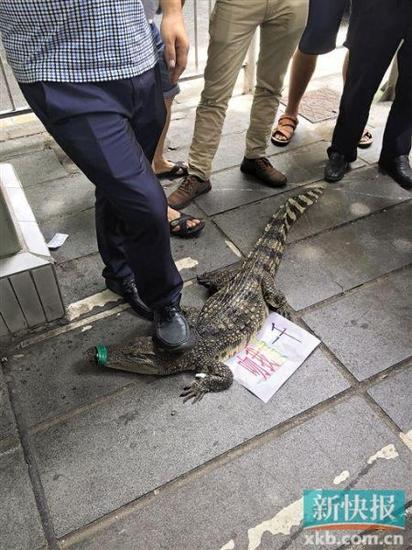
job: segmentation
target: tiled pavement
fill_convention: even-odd
[[[277,281],[295,310],[297,321],[321,338],[322,345],[266,405],[236,384],[228,392],[209,396],[196,406],[183,406],[177,395],[190,374],[162,380],[118,372],[101,372],[85,364],[82,353],[97,342],[115,342],[148,333],[150,325],[138,319],[103,288],[93,226],[93,188],[60,153],[34,122],[14,128],[11,140],[0,142],[0,156],[14,164],[46,238],[58,231],[71,235],[65,245],[55,252],[58,276],[71,319],[3,342],[4,361],[0,381],[0,549],[11,550],[58,548],[119,550],[302,549],[301,499],[303,490],[312,487],[405,488],[411,501],[412,433],[411,399],[412,389],[412,196],[376,170],[378,147],[363,153],[344,182],[329,187],[321,201],[293,229]],[[213,192],[200,198],[189,211],[207,219],[207,229],[196,241],[173,240],[173,252],[186,282],[185,304],[202,304],[206,293],[193,282],[197,273],[235,264],[249,250],[278,204],[294,189],[321,180],[330,124],[313,125],[303,120],[291,149],[269,148],[277,167],[288,172],[290,185],[282,192],[263,187],[239,173],[250,97],[236,97],[232,102],[215,167]],[[193,110],[179,111],[171,128],[172,158],[185,158],[193,121]],[[371,117],[372,126],[381,124],[388,106],[375,105]],[[380,458],[368,465],[368,459],[389,445],[395,446],[390,458]]]

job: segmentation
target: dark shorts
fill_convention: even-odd
[[[333,51],[336,47],[336,41],[340,26],[346,7],[348,4],[348,0],[310,0],[309,9],[308,21],[299,45],[299,50],[303,53],[314,55],[320,55]]]
[[[156,48],[158,55],[162,87],[164,98],[174,98],[180,91],[179,85],[171,82],[169,70],[165,61],[164,52],[165,48],[158,28],[154,22],[150,24]]]

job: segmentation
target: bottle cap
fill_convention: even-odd
[[[108,352],[107,348],[103,345],[100,345],[96,346],[96,358],[98,366],[104,367],[106,365],[108,357]]]

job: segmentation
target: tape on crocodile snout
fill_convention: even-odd
[[[100,345],[96,346],[96,359],[98,366],[104,367],[106,365],[108,357],[108,352],[107,348],[103,345]]]

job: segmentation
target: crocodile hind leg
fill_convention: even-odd
[[[274,280],[268,275],[263,278],[262,283],[262,287],[263,297],[265,301],[269,308],[287,319],[291,320],[291,311],[284,293],[277,289],[275,286]]]
[[[231,270],[225,269],[212,272],[207,272],[200,275],[197,278],[198,283],[208,289],[210,293],[214,293],[218,291],[225,286],[230,283],[239,272],[239,268],[235,268],[237,269]]]
[[[195,379],[190,386],[185,387],[180,397],[184,397],[183,402],[193,399],[193,403],[200,401],[206,393],[223,391],[227,389],[232,385],[233,379],[233,375],[229,367],[218,361],[212,361],[206,365],[202,372],[197,374]]]

